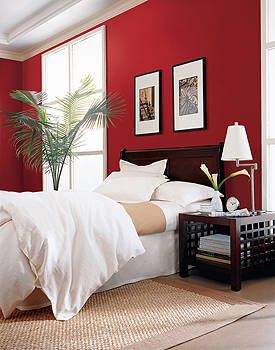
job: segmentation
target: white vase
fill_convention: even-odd
[[[213,209],[213,211],[223,211],[223,206],[221,198],[222,195],[221,194],[219,191],[215,190],[211,201],[211,205]]]

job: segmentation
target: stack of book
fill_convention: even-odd
[[[231,264],[230,255],[230,236],[221,234],[215,234],[213,235],[201,237],[199,243],[199,247],[197,250],[196,258],[203,261],[212,262],[216,262],[224,264]]]

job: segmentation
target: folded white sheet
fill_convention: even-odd
[[[0,191],[0,212],[5,211],[13,220],[0,227],[0,286],[0,307],[5,317],[9,316],[13,309],[29,295],[35,287],[40,287],[50,300],[55,317],[60,320],[65,320],[70,318],[78,312],[92,293],[102,285],[130,259],[144,253],[144,249],[130,218],[121,205],[99,194],[92,192],[78,193],[64,192],[14,193]]]
[[[152,200],[151,202],[160,207],[164,214],[166,219],[166,230],[164,231],[175,231],[178,229],[179,213],[194,212],[199,211],[200,209],[200,205],[203,204],[210,204],[210,201],[208,200],[196,202],[184,207],[174,202],[168,201],[162,201]]]

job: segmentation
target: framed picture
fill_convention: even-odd
[[[184,131],[202,129],[206,129],[206,100],[205,77],[205,58],[199,58],[199,59],[172,66],[173,74],[173,115],[174,131]]]
[[[156,71],[152,72],[141,75],[135,76],[135,110],[134,131],[135,135],[157,134],[160,133],[161,105],[161,70]]]

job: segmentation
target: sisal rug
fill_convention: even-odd
[[[154,281],[148,280],[93,295],[79,314],[68,321],[55,321],[50,308],[27,312],[15,311],[10,319],[5,320],[0,315],[0,350],[7,350],[97,350],[136,349],[141,350],[166,349],[217,329],[258,310],[265,306],[234,298],[230,293],[220,293],[195,286],[191,286],[184,282],[178,287]]]

